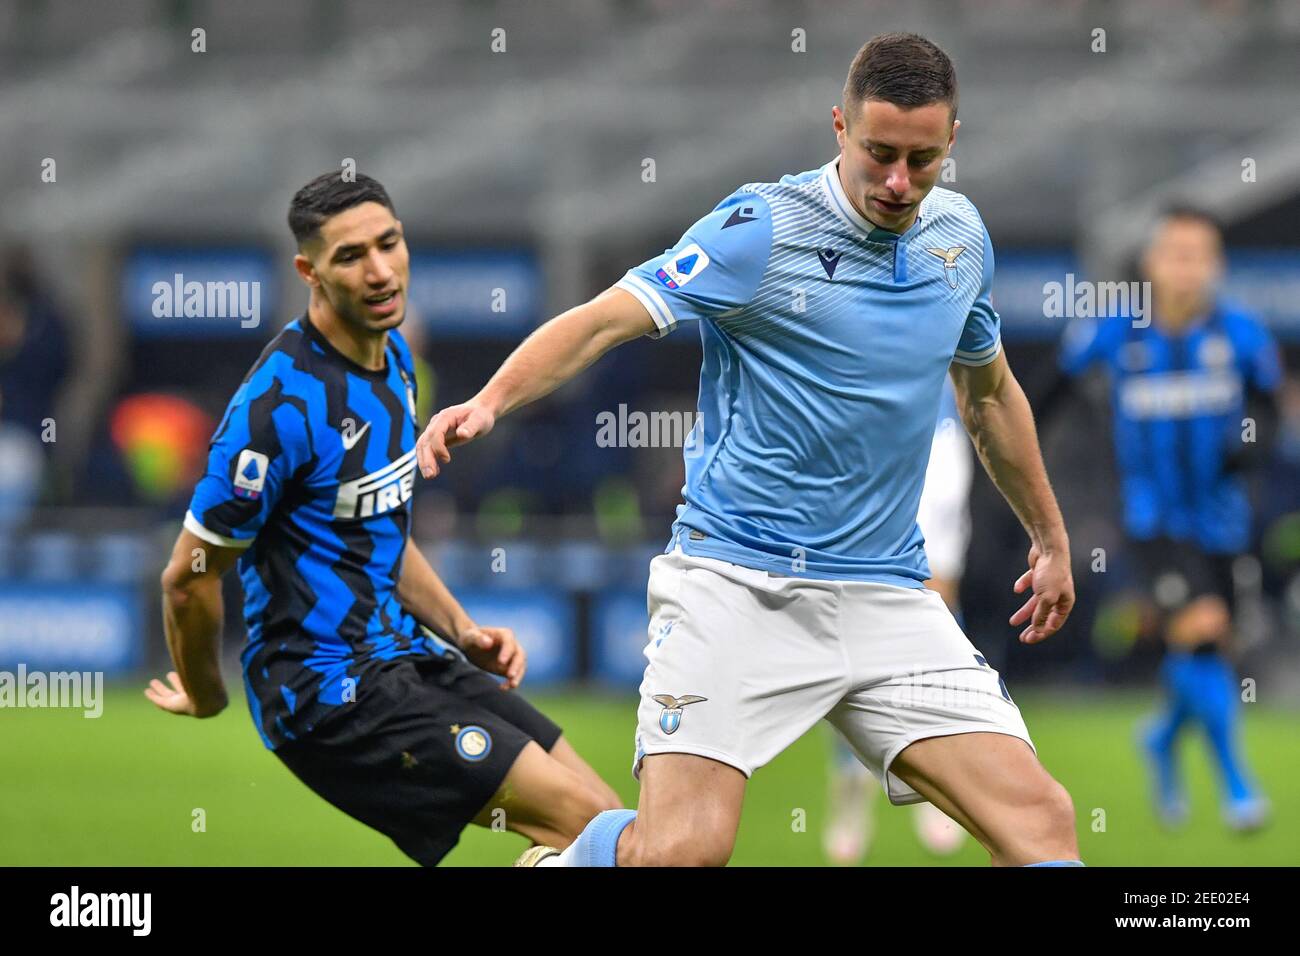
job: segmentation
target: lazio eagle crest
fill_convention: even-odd
[[[960,245],[947,249],[936,247],[926,249],[927,252],[943,260],[945,278],[951,288],[956,289],[958,285],[958,276],[956,261],[959,256],[966,251],[967,247]]]
[[[673,734],[680,726],[683,707],[689,704],[706,701],[707,698],[694,695],[685,695],[679,698],[666,694],[654,695],[652,699],[658,703],[664,708],[660,713],[659,724],[665,734]]]

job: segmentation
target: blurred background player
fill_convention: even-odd
[[[1158,814],[1169,826],[1183,823],[1188,811],[1176,745],[1184,727],[1199,726],[1204,732],[1222,788],[1224,819],[1234,829],[1252,829],[1266,822],[1269,806],[1248,773],[1238,733],[1239,685],[1227,656],[1234,601],[1233,560],[1252,545],[1252,512],[1245,476],[1265,458],[1276,426],[1281,367],[1274,341],[1257,319],[1220,298],[1216,288],[1225,266],[1220,227],[1209,214],[1189,206],[1176,206],[1161,215],[1141,256],[1140,271],[1151,292],[1143,319],[1120,314],[1098,322],[1071,322],[1059,357],[1063,377],[1044,402],[1045,415],[1062,392],[1061,383],[1100,364],[1110,376],[1115,444],[1123,504],[1123,525],[1146,596],[1155,605],[1167,651],[1160,673],[1166,697],[1161,709],[1141,732],[1141,746],[1153,769]]]
[[[951,382],[945,384],[917,517],[932,575],[926,586],[939,593],[958,622],[962,623],[959,594],[970,531],[969,499],[974,467],[971,447],[958,413]],[[874,811],[881,788],[841,735],[834,734],[828,797],[829,820],[823,836],[826,856],[837,865],[853,865],[861,862],[869,852],[875,830]],[[956,852],[964,842],[965,831],[932,803],[917,803],[912,816],[918,840],[929,851],[942,857]]]

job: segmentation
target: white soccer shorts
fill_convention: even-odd
[[[999,676],[967,638],[937,593],[929,590],[853,581],[814,580],[777,575],[713,559],[690,557],[678,550],[652,559],[648,595],[650,618],[646,668],[640,691],[634,775],[644,755],[684,752],[715,759],[751,776],[825,716],[879,780],[893,804],[919,803],[923,798],[889,771],[892,761],[907,745],[924,738],[971,732],[995,732],[1017,737],[1034,747],[1023,720]]]

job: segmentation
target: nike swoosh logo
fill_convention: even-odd
[[[370,423],[368,420],[363,427],[349,438],[345,433],[340,437],[345,450],[351,450],[370,427]]]

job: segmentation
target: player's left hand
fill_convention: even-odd
[[[476,626],[460,636],[459,645],[471,662],[487,672],[506,677],[501,689],[515,689],[521,684],[526,668],[526,653],[513,634],[512,628]]]
[[[1035,544],[1028,553],[1029,569],[1016,580],[1014,587],[1015,593],[1022,593],[1032,586],[1032,595],[1026,603],[1010,617],[1009,623],[1014,626],[1030,622],[1018,637],[1022,643],[1031,644],[1044,640],[1057,632],[1069,616],[1075,601],[1075,596],[1068,552],[1055,552],[1043,555]]]

